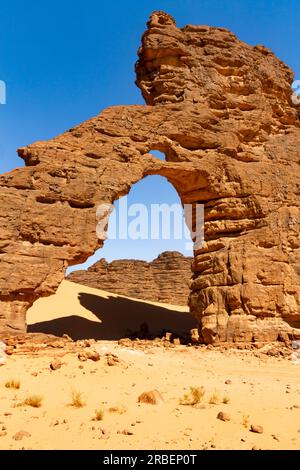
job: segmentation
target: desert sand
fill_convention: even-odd
[[[0,369],[0,449],[188,449],[298,449],[300,445],[300,365],[294,365],[289,357],[270,357],[251,350],[220,350],[211,347],[180,345],[163,346],[161,342],[135,342],[135,348],[118,341],[124,334],[124,327],[133,330],[138,329],[141,318],[149,320],[152,314],[152,330],[158,330],[163,323],[175,327],[190,326],[191,319],[185,308],[137,301],[65,281],[55,296],[39,300],[27,315],[31,331],[40,331],[44,327],[47,333],[76,333],[76,339],[92,337],[93,328],[99,338],[90,348],[100,353],[100,361],[79,361],[77,353],[63,348],[46,348],[24,353],[16,351]],[[183,396],[189,392],[190,387],[203,387],[204,395],[196,406],[180,404]],[[158,405],[138,403],[139,394],[157,389],[165,401]],[[30,395],[41,395],[41,406],[37,408],[23,404]],[[83,407],[77,407],[71,405],[73,392],[79,392]],[[117,355],[120,361],[111,367],[107,362],[108,352]],[[59,369],[51,370],[50,363],[57,358],[63,363]],[[4,385],[12,379],[20,383],[20,388],[8,388]],[[217,420],[217,414],[222,411],[228,415],[229,421]],[[262,434],[250,430],[251,425],[262,426]],[[100,410],[101,420],[95,420],[95,410]],[[138,318],[146,304],[148,309]],[[20,430],[25,432],[20,440]]]
[[[37,300],[27,313],[28,332],[42,331],[60,336],[66,332],[74,339],[96,338],[113,340],[122,338],[133,332],[139,331],[141,324],[147,323],[153,334],[160,334],[163,329],[175,331],[179,334],[196,326],[196,320],[190,315],[188,307],[139,300],[92,288],[65,280],[61,284],[55,295]]]

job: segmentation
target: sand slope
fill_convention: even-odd
[[[63,281],[55,295],[38,300],[27,313],[27,320],[29,332],[41,332],[59,335],[67,333],[74,339],[88,338],[92,337],[98,339],[119,339],[129,334],[140,330],[141,324],[147,323],[151,334],[160,334],[162,330],[173,331],[179,334],[188,331],[196,326],[196,322],[189,312],[187,307],[177,306],[135,299],[91,288],[68,281]]]

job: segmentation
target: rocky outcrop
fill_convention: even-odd
[[[300,241],[299,232],[300,152],[299,107],[291,100],[293,72],[264,46],[250,46],[238,40],[235,35],[226,29],[187,25],[182,29],[177,28],[172,16],[156,11],[151,17],[144,35],[136,69],[138,83],[148,106],[124,106],[109,108],[96,117],[47,142],[38,142],[18,151],[27,166],[0,176],[0,331],[18,332],[25,329],[25,312],[36,298],[53,293],[63,278],[67,266],[84,262],[104,241],[97,238],[95,228],[97,222],[96,211],[100,204],[112,202],[129,191],[132,185],[147,175],[156,174],[164,176],[173,184],[183,203],[205,204],[205,242],[202,248],[195,247],[190,300],[190,308],[199,321],[200,336],[204,342],[274,340],[281,336],[298,334],[300,315]],[[166,161],[158,160],[150,154],[151,149],[166,153]],[[102,213],[102,222],[106,224],[107,214]]]
[[[187,305],[189,293],[189,289],[191,274],[191,266],[192,258],[186,257],[178,252],[164,252],[151,262],[139,260],[129,260],[125,259],[112,261],[110,264],[105,259],[101,259],[86,270],[75,271],[68,275],[67,280],[71,281],[91,287],[122,295],[140,299],[177,305]]]

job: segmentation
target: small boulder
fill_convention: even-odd
[[[117,433],[125,435],[128,435],[129,436],[134,434],[131,430],[125,429],[122,431]]]
[[[61,348],[61,349],[65,348],[65,341],[61,340],[56,340],[58,341],[53,341],[50,346],[53,348]]]
[[[112,354],[108,354],[107,357],[107,365],[110,366],[115,366],[119,364],[119,362],[120,362],[118,357]]]
[[[69,342],[73,342],[73,339],[67,334],[63,334],[63,336],[62,337]]]
[[[120,346],[125,347],[132,348],[132,340],[128,338],[123,338],[119,340],[118,343]]]
[[[164,338],[166,341],[171,341],[172,337],[172,333],[170,332],[166,332]]]
[[[225,422],[226,421],[230,421],[230,415],[228,413],[221,411],[220,411],[217,416],[217,419],[221,420]]]
[[[89,351],[86,353],[88,358],[89,359],[95,362],[100,360],[100,355],[97,351],[93,349],[94,350]]]
[[[138,402],[141,403],[156,405],[160,404],[164,402],[164,400],[162,396],[158,390],[152,390],[154,391],[145,392],[141,394],[138,398]]]
[[[257,425],[253,424],[250,427],[250,431],[255,433],[259,433],[259,434],[263,433],[263,427],[261,425]]]
[[[10,356],[11,355],[14,353],[15,349],[13,346],[7,346],[5,350],[5,353]]]
[[[17,440],[22,440],[24,436],[25,437],[31,437],[31,434],[29,432],[25,431],[20,431],[16,433],[13,437],[13,439],[19,441]]]
[[[199,330],[196,328],[190,330],[190,334],[191,342],[194,343],[198,343],[199,341]]]
[[[50,364],[50,369],[53,370],[57,370],[61,368],[62,364],[61,360],[59,359],[54,359]]]
[[[87,361],[88,357],[86,353],[84,352],[79,352],[78,355],[78,359],[81,361]]]

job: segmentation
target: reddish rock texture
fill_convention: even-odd
[[[179,30],[171,17],[161,12],[154,12],[144,35],[136,69],[138,83],[148,106],[123,106],[109,108],[96,117],[47,142],[38,142],[18,151],[27,166],[0,176],[0,332],[19,332],[25,329],[25,312],[36,298],[53,293],[63,278],[67,266],[83,262],[102,245],[95,232],[97,206],[105,201],[109,203],[128,192],[133,184],[149,174],[163,175],[175,186],[183,203],[205,203],[205,243],[202,249],[195,251],[190,299],[191,310],[199,320],[200,336],[204,342],[270,340],[300,332],[292,329],[300,322],[300,239],[299,235],[300,147],[299,108],[291,101],[293,74],[290,69],[263,46],[252,47],[238,40],[234,34],[225,29],[189,25]],[[153,149],[165,152],[166,161],[160,161],[148,153]]]
[[[68,280],[91,287],[135,298],[158,302],[169,303],[175,305],[187,305],[188,301],[191,275],[191,265],[192,259],[184,256],[178,252],[164,252],[151,262],[139,260],[126,260],[128,259],[116,260],[110,263],[103,259],[100,260],[86,270],[81,270],[71,273],[67,278]]]

